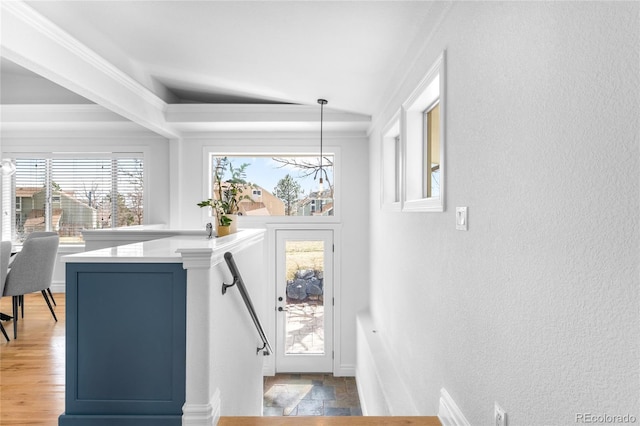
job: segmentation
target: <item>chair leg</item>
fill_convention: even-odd
[[[17,296],[13,296],[12,298],[13,312],[13,320],[14,336],[14,340],[17,340],[17,332],[18,312],[18,303],[19,297]]]
[[[20,295],[19,298],[19,305],[21,309],[21,318],[24,318],[24,295]]]
[[[54,311],[47,295],[47,294],[46,290],[42,290],[41,292],[48,306],[53,317],[56,322],[58,321]]]
[[[0,329],[2,333],[7,341],[8,343],[10,340],[6,332],[6,331],[1,323],[0,324]]]
[[[52,293],[50,289],[51,288],[47,288],[47,291],[50,298],[54,305],[55,306],[57,306],[57,303],[56,303]]]

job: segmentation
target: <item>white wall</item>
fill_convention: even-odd
[[[172,141],[156,136],[129,135],[115,131],[105,132],[64,130],[64,134],[46,133],[40,135],[33,131],[5,133],[2,143],[2,152],[54,151],[59,152],[112,151],[143,150],[145,154],[145,168],[147,173],[147,188],[145,204],[146,223],[166,223],[177,229],[204,229],[206,211],[195,205],[206,196],[206,151],[232,147],[238,152],[253,152],[279,150],[294,152],[301,150],[318,151],[318,133],[283,132],[273,133],[262,132],[208,133]],[[368,197],[369,193],[367,139],[363,134],[343,133],[325,134],[325,150],[337,149],[340,153],[340,217],[340,221],[331,224],[340,228],[340,246],[336,248],[336,255],[340,255],[340,276],[336,281],[340,286],[341,299],[337,304],[342,322],[340,340],[336,343],[339,374],[354,374],[356,361],[355,326],[356,312],[368,304]],[[64,271],[61,263],[55,272],[52,287],[54,291],[64,291]],[[60,255],[69,254],[74,248],[61,248]],[[265,244],[275,247],[275,241],[266,241]],[[270,303],[276,298],[267,298]]]
[[[229,284],[233,283],[233,278],[224,260],[210,270],[209,282],[212,287],[209,304],[210,313],[211,347],[212,361],[210,379],[220,392],[220,415],[225,416],[258,416],[262,414],[263,396],[263,385],[262,372],[264,357],[261,352],[257,354],[257,348],[262,346],[261,341],[242,298],[237,285],[228,289],[226,294],[222,295],[220,290],[223,282]],[[263,244],[259,243],[235,253],[234,258],[259,318],[264,318],[264,311],[260,309],[264,304],[263,295],[258,291],[261,279]],[[250,268],[255,264],[258,268]]]
[[[370,259],[371,313],[379,337],[390,350],[400,375],[420,414],[436,414],[439,389],[444,386],[472,424],[492,424],[494,400],[507,411],[510,425],[574,424],[578,413],[640,416],[638,410],[639,390],[639,214],[639,45],[639,3],[583,3],[464,2],[451,5],[439,26],[424,28],[421,46],[415,45],[374,119],[370,160],[370,182],[379,182],[380,130],[411,92],[444,48],[447,56],[446,209],[444,213],[398,213],[381,211],[378,185],[371,185]],[[455,206],[469,207],[469,231],[455,231]]]
[[[368,196],[369,192],[368,171],[368,149],[366,136],[350,133],[325,133],[325,152],[339,151],[339,169],[335,171],[339,178],[339,222],[327,222],[317,218],[330,229],[337,226],[340,236],[336,243],[336,255],[340,273],[336,280],[335,294],[341,297],[336,303],[341,322],[340,339],[336,343],[337,374],[355,375],[356,353],[356,313],[367,306],[369,297],[368,288]],[[257,132],[237,132],[233,133],[211,133],[188,137],[176,143],[171,160],[180,171],[179,190],[175,198],[181,206],[179,222],[174,225],[182,229],[203,229],[207,219],[205,210],[198,207],[197,203],[207,197],[207,152],[261,153],[286,152],[292,153],[310,151],[318,153],[318,133],[280,132],[275,133]],[[267,276],[263,283],[270,286],[271,296],[266,298],[266,311],[274,315],[265,319],[266,328],[272,339],[275,326],[275,276]],[[261,223],[254,221],[249,226],[258,227],[272,226],[285,228],[291,225],[281,220],[267,218]],[[274,234],[268,233],[265,245],[270,254],[275,256],[275,240],[270,239]],[[245,218],[240,218],[239,227],[246,227]],[[296,223],[296,227],[304,227],[303,223]],[[267,260],[276,262],[272,256]]]

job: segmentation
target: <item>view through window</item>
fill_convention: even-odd
[[[333,216],[335,183],[334,178],[334,155],[324,155],[320,169],[320,156],[311,156],[299,155],[293,156],[243,155],[227,156],[213,155],[211,163],[211,198],[217,198],[215,173],[217,167],[222,176],[222,183],[232,178],[232,170],[243,169],[240,177],[243,181],[239,205],[239,214],[249,216]],[[323,178],[323,184],[319,183],[321,173]]]
[[[440,194],[440,104],[438,102],[425,113],[425,144],[424,148],[425,154],[425,163],[424,167],[425,173],[425,179],[424,183],[425,187],[424,198],[437,198]]]
[[[3,192],[11,191],[11,196],[3,195],[5,200],[12,200],[13,220],[11,224],[11,239],[18,242],[23,241],[29,233],[36,231],[53,231],[59,233],[61,243],[82,243],[82,229],[111,228],[143,224],[144,211],[143,205],[144,175],[143,161],[141,157],[131,157],[109,156],[100,158],[39,158],[19,157],[14,159],[16,166],[16,173],[12,176],[10,185],[3,185]]]

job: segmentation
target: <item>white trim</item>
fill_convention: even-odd
[[[397,158],[402,159],[402,142],[396,145],[396,138],[400,137],[401,133],[401,124],[400,126],[401,113],[400,108],[392,117],[384,128],[382,132],[380,154],[380,168],[381,172],[380,183],[380,202],[382,210],[396,212],[401,211],[401,206],[402,188],[403,184],[402,179],[402,166],[397,162]],[[386,188],[390,185],[391,181],[393,181],[394,188],[392,192],[397,201],[390,202],[386,201],[388,197]],[[392,161],[394,167],[389,167]],[[392,153],[393,158],[389,159]]]
[[[358,371],[357,366],[356,368],[355,378],[356,380],[356,386],[359,397],[360,396],[359,400],[361,408],[362,414],[364,416],[368,416],[370,412],[368,408],[366,399],[362,398],[363,395],[365,395],[363,387],[358,379],[361,375]]]
[[[248,131],[301,130],[316,131],[319,127],[318,106],[300,105],[278,105],[202,104],[169,104],[166,110],[166,121],[177,129],[184,132],[221,131],[227,130]],[[367,115],[352,113],[329,109],[325,109],[324,120],[325,130],[358,131],[364,133],[371,123],[371,117]]]
[[[21,1],[2,2],[4,8],[19,17],[40,33],[99,70],[158,109],[163,110],[167,104],[161,99],[128,75],[119,69],[60,28],[35,11],[25,3]]]
[[[355,364],[342,364],[344,365],[337,366],[334,370],[333,375],[336,377],[355,377],[356,375],[356,368]]]
[[[385,94],[394,88],[406,85],[411,73],[418,65],[418,61],[426,55],[428,50],[432,47],[432,40],[435,34],[437,34],[441,25],[444,21],[455,2],[451,1],[449,2],[429,2],[429,9],[427,14],[425,14],[425,21],[420,28],[429,28],[428,34],[424,37],[417,37],[407,51],[404,58],[398,63],[408,63],[408,65],[403,67],[397,68],[395,72],[388,81],[390,87],[386,87]],[[383,96],[384,102],[383,107],[376,109],[379,111],[388,111],[394,98],[391,93],[387,96]],[[373,123],[367,133],[368,136],[372,133],[377,123]],[[418,42],[420,46],[414,47]],[[438,7],[442,9],[433,10]]]
[[[470,426],[470,424],[458,406],[445,389],[441,387],[440,395],[438,417],[443,426]]]
[[[182,422],[182,426],[210,426],[218,423],[220,416],[220,407],[221,403],[220,398],[220,393],[219,389],[216,389],[209,403],[205,404],[184,404],[182,410],[183,411]]]
[[[445,164],[446,136],[445,118],[446,114],[446,69],[445,62],[446,52],[443,51],[412,93],[402,105],[401,134],[403,157],[402,166],[403,170],[401,208],[403,212],[443,212],[445,208],[446,168]],[[424,112],[429,106],[433,105],[436,100],[440,103],[440,189],[438,198],[422,198],[424,195],[416,196],[416,192],[422,192],[421,186],[417,189],[415,182],[423,184],[425,167],[423,157],[424,134],[423,130]]]
[[[319,147],[314,145],[265,145],[263,141],[251,139],[244,143],[236,145],[203,145],[202,150],[202,200],[208,199],[211,192],[209,175],[212,155],[218,155],[230,157],[237,156],[288,156],[318,154]],[[341,146],[326,144],[323,153],[334,156],[333,173],[334,189],[333,204],[333,216],[241,216],[238,220],[238,226],[242,228],[248,228],[263,227],[269,224],[276,224],[284,226],[291,224],[301,225],[322,223],[329,224],[335,224],[341,222],[341,192],[341,171],[342,163]],[[210,215],[211,208],[203,208],[201,212],[201,223],[203,227],[213,219]]]
[[[342,225],[340,224],[332,229],[333,233],[333,296],[334,301],[333,306],[333,341],[332,343],[334,355],[332,370],[334,376],[342,376],[349,375],[342,372],[342,355],[341,340],[342,320],[342,307],[343,305],[341,273],[342,245],[342,234],[341,236]],[[353,374],[355,376],[355,369]]]
[[[0,48],[2,56],[32,71],[145,127],[166,137],[176,137],[176,132],[165,122],[164,113],[167,104],[155,94],[34,10],[23,1],[5,1],[1,3],[3,15],[3,42]]]
[[[265,239],[267,262],[267,304],[265,312],[275,312],[276,278],[276,231],[281,230],[332,230],[334,247],[333,266],[334,271],[333,294],[335,301],[333,308],[333,350],[335,355],[333,362],[333,374],[337,376],[355,376],[355,367],[350,364],[342,364],[341,333],[341,326],[342,318],[341,311],[342,267],[341,263],[342,253],[342,225],[335,223],[285,223],[281,224],[267,223]],[[276,314],[267,316],[266,321],[267,336],[272,342],[276,342]],[[265,359],[263,371],[264,376],[272,376],[276,374],[275,355]]]
[[[331,229],[276,229],[276,272],[277,272],[275,285],[276,293],[273,293],[272,300],[284,294],[279,291],[285,288],[285,278],[286,260],[285,245],[287,241],[306,241],[311,240],[324,242],[323,248],[324,258],[324,304],[325,308],[324,321],[324,350],[320,353],[299,354],[286,352],[286,336],[284,332],[286,321],[286,317],[275,309],[270,309],[266,311],[276,313],[276,336],[275,345],[276,371],[288,373],[334,373],[337,356],[335,344],[336,340],[333,335],[336,328],[334,324],[336,307],[332,302],[335,298],[335,277],[334,262],[335,254],[332,248],[335,244],[335,232]],[[326,315],[329,311],[333,315]]]
[[[183,208],[183,203],[177,202],[182,194],[181,188],[184,188],[183,175],[183,169],[184,145],[182,139],[169,139],[169,165],[168,169],[169,177],[169,199],[174,201],[169,203],[169,228],[176,228],[180,226]]]
[[[151,146],[136,146],[132,145],[124,147],[112,147],[106,151],[102,146],[86,146],[69,145],[62,148],[57,147],[58,151],[51,153],[51,147],[47,147],[43,145],[29,146],[22,145],[20,149],[15,151],[9,150],[2,152],[3,158],[7,158],[16,159],[22,157],[29,159],[41,159],[45,160],[54,159],[87,159],[91,160],[98,159],[128,159],[132,158],[142,160],[143,168],[143,208],[151,206],[151,192],[148,183],[150,174],[153,167],[150,160]],[[143,215],[143,225],[149,220],[148,215]],[[48,165],[47,170],[47,179],[50,179],[51,171]],[[113,180],[118,178],[112,171],[111,179],[113,184]],[[9,232],[13,231],[14,226],[12,224]],[[15,186],[15,182],[10,184]],[[89,249],[93,248],[90,244]]]
[[[17,123],[62,123],[66,124],[79,122],[90,123],[131,123],[129,120],[97,104],[6,104],[0,106],[0,113],[2,116],[3,127],[8,124]]]

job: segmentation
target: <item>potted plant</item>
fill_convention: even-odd
[[[246,181],[246,174],[245,169],[250,165],[247,163],[242,163],[237,169],[227,157],[215,157],[214,180],[214,197],[196,204],[201,207],[212,207],[213,213],[216,217],[216,228],[218,236],[223,236],[234,232],[237,227],[237,215],[239,212],[239,203],[245,199],[250,199],[249,195],[242,195],[243,189],[254,186]],[[224,180],[226,171],[231,178]]]

